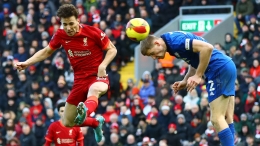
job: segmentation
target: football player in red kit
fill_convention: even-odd
[[[45,138],[45,142],[44,146],[51,146],[52,141],[53,143],[54,141],[55,145],[66,146],[82,146],[84,145],[83,140],[84,138],[80,127],[66,127],[62,124],[61,120],[63,118],[65,106],[65,102],[59,103],[57,107],[59,115],[61,119],[59,120],[52,123],[51,124],[48,128]]]
[[[79,22],[77,9],[71,4],[65,4],[60,6],[57,12],[57,16],[60,18],[62,26],[53,36],[47,47],[37,52],[30,58],[24,62],[17,62],[15,65],[18,70],[23,70],[29,66],[48,58],[53,52],[62,47],[65,50],[74,71],[74,84],[71,92],[67,100],[63,117],[62,122],[66,127],[71,127],[76,126],[80,127],[87,126],[93,127],[96,141],[100,142],[102,138],[102,126],[104,122],[104,118],[101,116],[94,118],[88,116],[97,108],[98,102],[98,97],[107,92],[109,84],[109,81],[106,72],[106,68],[116,55],[117,50],[113,44],[106,35],[106,34],[96,27],[80,24]],[[103,50],[107,51],[104,60],[103,57]]]

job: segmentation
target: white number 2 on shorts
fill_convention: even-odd
[[[209,92],[211,93],[207,93],[210,95],[208,96],[214,96],[213,90],[214,91],[215,90],[214,85],[214,84],[213,80],[209,80],[211,81],[208,81],[209,87]]]

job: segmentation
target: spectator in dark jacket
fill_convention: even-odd
[[[109,82],[110,80],[110,86],[111,96],[115,98],[117,98],[119,96],[120,92],[120,79],[121,75],[118,72],[118,65],[116,63],[112,63],[111,66],[111,71],[108,72]]]
[[[37,118],[35,124],[32,129],[32,133],[33,132],[37,142],[37,146],[42,146],[45,140],[44,141],[44,137],[46,132],[47,127],[45,126],[44,122],[41,118]]]
[[[159,123],[161,124],[164,131],[168,131],[168,125],[170,124],[172,116],[173,116],[172,111],[171,111],[169,106],[167,105],[163,105],[161,108],[161,110],[158,117],[158,123]]]
[[[150,124],[150,125],[147,126],[146,130],[144,135],[150,138],[155,138],[153,139],[159,140],[161,137],[162,136],[163,136],[166,131],[164,131],[164,130],[159,122],[158,122],[156,117],[152,117]],[[157,141],[157,142],[158,143],[160,141]]]
[[[171,122],[168,126],[168,129],[169,131],[166,135],[167,142],[168,146],[180,146],[182,145],[180,141],[182,140],[180,139],[178,131],[175,129],[177,129],[176,124],[172,123]]]
[[[22,130],[23,132],[20,137],[21,146],[37,146],[37,144],[35,136],[31,131],[31,129],[29,125],[23,125]]]

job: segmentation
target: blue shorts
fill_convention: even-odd
[[[218,69],[214,71],[207,73],[209,74],[206,78],[207,85],[206,86],[208,94],[208,101],[211,102],[217,98],[222,95],[229,96],[235,96],[235,83],[237,76],[237,72],[236,67],[233,61],[231,59],[230,61]]]

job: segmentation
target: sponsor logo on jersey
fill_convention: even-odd
[[[63,139],[57,138],[57,143],[60,144],[66,144],[73,143],[75,141],[72,139]]]
[[[210,92],[210,96],[214,96],[215,94],[212,92]]]
[[[87,50],[81,51],[72,51],[70,48],[68,51],[68,56],[71,57],[82,57],[91,55],[91,51]]]
[[[73,143],[75,141],[72,139],[61,139],[61,143]]]

